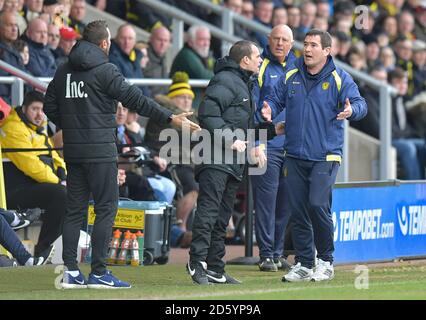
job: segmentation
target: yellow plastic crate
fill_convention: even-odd
[[[145,225],[145,210],[125,208],[119,207],[115,220],[114,225],[115,228],[132,229],[136,229],[140,230],[144,229]],[[95,214],[93,205],[90,205],[88,212],[88,224],[93,226],[95,219],[96,215]]]

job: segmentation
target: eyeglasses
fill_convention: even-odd
[[[60,37],[60,35],[59,34],[55,34],[49,33],[48,36],[54,38],[59,39]]]

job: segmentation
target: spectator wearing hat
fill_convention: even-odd
[[[68,61],[68,56],[72,48],[75,44],[77,40],[79,37],[79,35],[73,28],[64,26],[59,30],[60,36],[60,38],[58,46],[56,50],[55,49],[56,62],[57,67],[63,63]]]
[[[176,241],[185,234],[186,230],[187,220],[196,203],[198,196],[198,185],[195,180],[193,166],[188,164],[183,164],[180,158],[190,160],[190,149],[181,148],[179,157],[173,160],[174,167],[173,172],[177,177],[181,185],[181,194],[177,204],[177,216],[179,229],[174,230],[173,236]],[[194,111],[192,107],[192,103],[195,95],[191,87],[188,82],[188,75],[184,72],[176,72],[173,76],[173,80],[172,84],[168,89],[167,95],[158,95],[154,98],[157,102],[174,113]],[[150,148],[158,152],[165,143],[159,141],[160,131],[171,127],[167,125],[161,125],[149,120],[146,131],[145,140]],[[185,247],[190,243],[188,234],[181,239],[180,246]],[[196,121],[194,114],[190,120]]]
[[[416,95],[426,90],[426,43],[421,40],[414,40],[413,43],[413,54],[412,58],[413,64],[413,76],[414,90],[413,95]]]
[[[30,22],[24,38],[24,40],[28,43],[30,55],[30,59],[29,63],[27,67],[32,74],[37,77],[50,77],[54,76],[56,70],[56,66],[55,59],[52,53],[49,49],[47,45],[48,41],[48,28],[46,22],[40,18],[36,18]]]
[[[81,35],[83,32],[84,28],[86,24],[83,21],[86,15],[86,1],[84,0],[74,0],[72,4],[69,17],[70,19],[70,26],[77,32]]]
[[[126,78],[131,78],[142,79],[144,76],[140,62],[142,58],[142,54],[140,50],[135,49],[136,41],[136,32],[132,25],[126,23],[119,27],[115,39],[111,42],[111,46],[109,54],[109,61],[117,66],[117,67]],[[143,91],[144,95],[149,96],[151,95],[147,86],[138,86]]]

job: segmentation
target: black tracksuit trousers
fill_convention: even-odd
[[[225,245],[226,229],[233,211],[233,206],[237,190],[240,182],[231,174],[211,168],[206,168],[198,175],[199,187],[199,193],[197,205],[197,211],[194,220],[192,229],[193,235],[190,251],[190,260],[194,262],[197,261],[203,261],[207,262],[208,269],[220,273],[224,271],[225,264],[222,260],[225,254]]]
[[[69,271],[73,271],[78,270],[77,259],[77,250],[81,226],[87,215],[90,194],[93,194],[94,206],[96,217],[91,237],[92,251],[92,264],[91,262],[92,273],[99,275],[103,275],[106,270],[106,260],[109,242],[115,217],[117,212],[118,202],[118,190],[117,177],[118,171],[116,162],[109,162],[105,163],[67,163],[67,206],[63,229],[63,257],[64,263]]]

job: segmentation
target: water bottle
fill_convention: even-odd
[[[136,234],[132,234],[131,239],[132,237],[131,246],[131,266],[139,266],[140,262],[139,250],[139,246]]]
[[[139,251],[139,255],[140,265],[143,265],[144,249],[144,233],[139,230],[136,234],[138,243]]]
[[[124,239],[121,244],[121,249],[117,259],[117,264],[122,265],[126,265],[127,263],[127,257],[128,251],[130,247],[131,241],[131,232],[126,230]]]
[[[113,232],[113,236],[110,243],[109,247],[109,251],[107,259],[107,263],[110,264],[115,264],[116,262],[117,255],[120,245],[120,239],[122,232],[118,229],[117,229]]]

